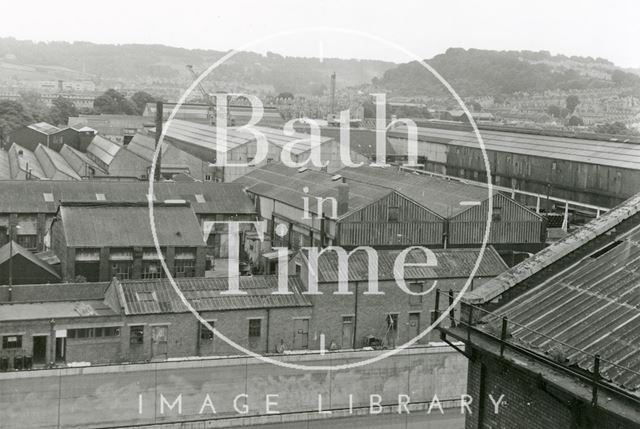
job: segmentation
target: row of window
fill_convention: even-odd
[[[67,337],[74,339],[94,338],[111,337],[116,337],[120,336],[120,327],[97,327],[93,328],[67,329]]]
[[[116,277],[121,280],[132,279],[133,265],[132,261],[112,261],[111,266],[111,277]],[[191,259],[184,259],[174,261],[174,277],[180,278],[185,277],[195,277],[195,260]],[[164,277],[164,271],[161,265],[160,261],[143,261],[142,265],[141,278],[144,279],[152,279]]]

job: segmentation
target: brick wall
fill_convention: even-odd
[[[565,393],[536,377],[513,366],[496,360],[476,351],[476,359],[469,362],[467,392],[473,399],[471,406],[472,413],[466,416],[466,429],[584,429],[618,429],[638,427],[597,409],[593,409],[588,405]],[[489,395],[497,402],[502,394],[505,395],[497,414]]]

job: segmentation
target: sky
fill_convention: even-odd
[[[37,1],[22,0],[5,2],[0,20],[0,36],[41,41],[63,40],[121,44],[128,43],[159,44],[188,48],[230,50],[282,31],[304,28],[304,32],[277,36],[250,46],[246,50],[261,52],[271,51],[291,56],[354,58],[365,58],[404,62],[412,60],[405,50],[421,58],[430,58],[452,47],[504,50],[547,50],[554,54],[603,57],[622,67],[640,68],[640,2],[636,0],[527,1],[503,0],[462,1],[458,0],[321,0],[261,0],[157,1],[115,0],[96,2],[84,0]],[[327,27],[371,34],[400,46],[403,50],[364,36],[356,36],[334,30],[308,30],[317,27]]]

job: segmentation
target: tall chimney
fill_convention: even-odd
[[[338,199],[337,197],[338,209],[337,207],[338,216],[341,216],[348,212],[349,208],[349,186],[346,182],[346,178],[342,178],[342,182],[338,186]]]
[[[156,104],[155,129],[155,147],[157,151],[158,147],[162,133],[163,127],[163,102],[159,100]],[[154,177],[154,181],[160,181],[162,176],[161,175],[161,167],[162,153],[161,148],[158,153]]]

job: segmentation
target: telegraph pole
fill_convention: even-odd
[[[161,180],[162,152],[162,148],[158,149],[163,128],[163,102],[159,100],[156,104],[155,131],[155,147],[158,153],[154,175],[154,180],[157,182]]]

